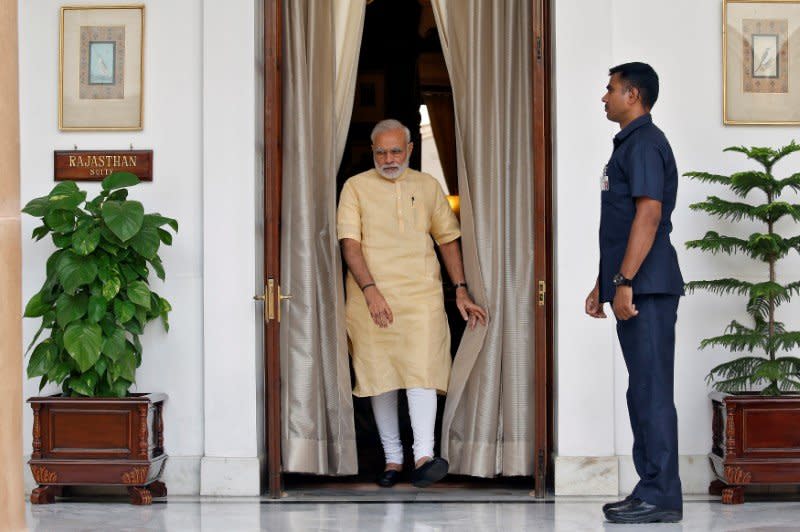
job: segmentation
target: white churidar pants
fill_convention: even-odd
[[[434,431],[437,407],[436,389],[411,388],[406,390],[414,439],[413,446],[413,451],[415,462],[424,456],[433,457],[434,443]],[[403,464],[403,450],[400,436],[398,416],[398,390],[394,390],[370,398],[384,452],[386,463]]]

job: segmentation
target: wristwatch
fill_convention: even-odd
[[[628,286],[628,287],[632,286],[632,280],[625,277],[620,273],[615,274],[612,279],[612,283],[615,287],[622,286]]]

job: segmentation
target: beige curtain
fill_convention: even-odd
[[[22,325],[20,203],[20,156],[18,78],[17,0],[0,0],[0,299],[3,303],[0,309],[0,406],[0,488],[0,530],[23,530],[25,526],[24,507],[22,450]]]
[[[292,299],[282,304],[281,339],[282,455],[284,471],[331,475],[353,474],[357,472],[356,448],[344,311],[343,276],[335,223],[337,170],[340,163],[350,122],[365,9],[364,0],[284,0],[283,147],[281,268],[282,291],[292,295]]]
[[[490,321],[488,327],[466,332],[454,362],[443,420],[442,453],[450,460],[451,472],[486,477],[498,475],[532,475],[534,462],[533,265],[533,173],[532,148],[531,23],[530,2],[515,0],[432,0],[452,86],[455,106],[460,201],[466,276],[474,297],[489,309]]]

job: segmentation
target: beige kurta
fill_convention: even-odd
[[[383,178],[374,169],[349,178],[343,187],[338,208],[337,227],[339,239],[350,238],[361,242],[363,255],[370,272],[392,311],[394,323],[382,330],[371,319],[364,296],[352,275],[348,274],[346,285],[346,320],[356,381],[354,395],[361,397],[377,395],[391,390],[413,388],[433,388],[444,394],[447,389],[451,364],[450,349],[450,335],[444,308],[440,268],[431,237],[441,246],[460,237],[459,225],[438,182],[429,175],[408,169],[394,181]]]

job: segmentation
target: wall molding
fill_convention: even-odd
[[[638,479],[630,454],[609,456],[555,456],[555,496],[599,495],[604,496],[628,495],[633,489]],[[679,460],[679,467],[682,484],[683,494],[707,494],[709,484],[714,478],[706,455],[680,455]]]

